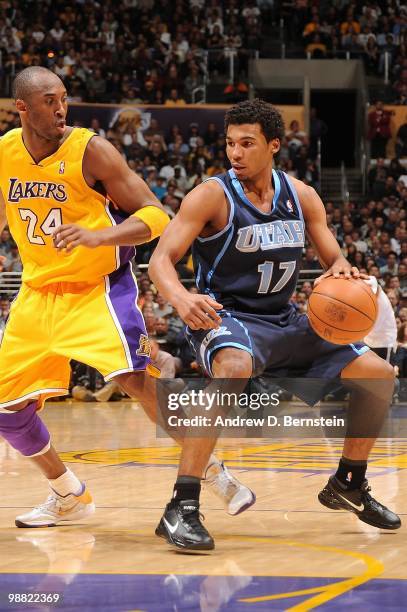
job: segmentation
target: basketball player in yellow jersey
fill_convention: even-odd
[[[130,261],[134,254],[134,246],[149,241],[161,234],[169,220],[161,205],[143,180],[130,170],[121,156],[111,144],[88,130],[66,126],[67,93],[61,80],[48,69],[31,66],[18,74],[14,83],[14,93],[22,127],[8,132],[0,141],[0,232],[7,223],[18,246],[23,265],[22,288],[12,306],[0,348],[0,434],[17,450],[34,461],[49,481],[52,491],[45,504],[15,519],[18,527],[36,527],[76,521],[93,513],[94,507],[90,494],[73,473],[64,466],[50,442],[50,435],[38,412],[48,397],[66,394],[70,376],[69,359],[75,359],[98,369],[107,380],[114,378],[130,396],[137,397],[154,421],[156,408],[154,379],[145,372],[154,374],[149,357],[149,345],[143,317],[137,307],[137,288]],[[230,476],[218,461],[212,489],[234,490],[233,499],[227,499],[230,513],[235,513],[253,503],[251,491]],[[196,481],[203,471],[193,451],[194,440],[184,442],[180,469],[181,479],[180,490],[187,490],[190,476]]]

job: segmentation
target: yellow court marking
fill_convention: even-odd
[[[365,564],[366,570],[361,575],[341,580],[332,584],[296,591],[265,596],[245,598],[238,600],[245,603],[257,603],[316,593],[318,594],[288,610],[295,612],[306,612],[343,594],[348,591],[377,577],[383,573],[384,565],[380,561],[369,555],[328,546],[311,544],[295,541],[274,539],[266,536],[220,535],[216,540],[230,540],[244,542],[251,542],[259,544],[268,544],[274,546],[285,546],[295,548],[304,548],[324,553],[332,553],[343,556],[348,556]],[[158,569],[154,570],[146,568],[142,572],[126,568],[126,574],[141,575],[168,575],[168,571]],[[123,571],[107,570],[94,570],[90,567],[86,566],[83,573],[95,575],[121,575]],[[152,535],[144,530],[132,530],[126,529],[108,530],[96,529],[95,532],[114,533],[130,533],[136,535]],[[25,571],[20,567],[17,571],[0,573],[4,575],[9,574],[44,574],[43,569]],[[202,571],[198,568],[196,572],[181,570],[175,572],[179,575],[200,575]],[[269,573],[262,573],[256,570],[254,576],[279,577],[278,575]],[[296,577],[310,577],[317,578],[317,576],[301,575],[296,574]],[[67,573],[60,571],[52,571],[51,574],[62,574]]]
[[[309,594],[318,593],[317,595],[293,607],[287,609],[287,611],[294,612],[305,612],[323,604],[343,594],[348,591],[377,577],[383,573],[384,569],[383,563],[367,554],[344,550],[333,547],[285,541],[270,541],[272,545],[280,544],[326,552],[336,553],[342,555],[348,556],[364,562],[366,566],[365,572],[358,576],[353,577],[331,584],[298,591],[259,597],[245,598],[238,600],[247,603],[255,603],[293,597]],[[259,537],[254,539],[259,542]]]
[[[296,470],[311,470],[320,469],[329,471],[336,466],[338,456],[342,454],[342,444],[328,445],[317,443],[295,442],[278,442],[270,444],[255,446],[245,446],[238,448],[220,447],[219,452],[223,459],[228,462],[228,466],[237,468],[274,469],[282,468]],[[62,460],[66,462],[77,463],[115,465],[121,465],[128,463],[177,466],[180,455],[180,448],[176,446],[166,446],[164,447],[143,447],[135,448],[79,450],[60,453]],[[391,468],[400,469],[407,468],[407,456],[405,446],[397,444],[388,446],[378,445],[372,450],[369,464],[370,468]]]

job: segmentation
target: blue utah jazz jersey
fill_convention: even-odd
[[[287,305],[295,289],[299,271],[305,236],[304,220],[295,187],[285,172],[273,170],[274,196],[270,213],[262,212],[249,201],[244,192],[241,184],[232,169],[226,173],[209,179],[218,181],[223,188],[229,203],[229,218],[226,227],[218,233],[206,238],[199,237],[193,242],[192,253],[199,292],[211,295],[228,310],[265,314],[277,314]]]

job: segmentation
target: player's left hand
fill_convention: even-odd
[[[97,230],[90,230],[74,224],[66,224],[60,226],[54,230],[53,235],[54,246],[60,251],[71,252],[76,246],[84,246],[90,248],[95,248],[100,245],[100,241]]]

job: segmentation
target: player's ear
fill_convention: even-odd
[[[280,140],[276,138],[270,141],[269,144],[270,149],[273,155],[276,155],[280,149]]]
[[[17,111],[20,112],[25,112],[27,111],[27,107],[25,102],[23,100],[19,99],[17,99],[15,103]]]

